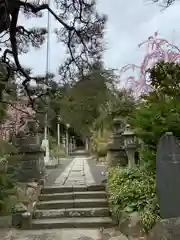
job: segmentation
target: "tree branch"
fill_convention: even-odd
[[[161,7],[166,8],[172,5],[176,0],[153,0],[154,3],[158,3]]]
[[[48,4],[43,4],[39,6],[34,6],[33,4],[25,2],[19,1],[17,1],[17,5],[18,3],[20,7],[22,6],[26,8],[29,8],[32,12],[33,13],[35,14],[39,12],[40,11],[44,10],[48,10],[54,17],[60,24],[61,22],[61,26],[62,24],[67,30],[72,31],[74,28],[70,26],[66,23],[59,17],[55,14],[53,10],[50,8]]]
[[[101,43],[102,42],[97,39],[102,37],[103,25],[105,22],[105,18],[98,15],[95,10],[94,6],[94,2],[91,3],[87,3],[83,0],[79,0],[75,1],[71,0],[68,4],[66,0],[61,0],[60,3],[63,7],[59,9],[63,11],[66,9],[69,13],[69,18],[71,19],[73,13],[73,21],[63,20],[67,18],[57,16],[54,11],[50,8],[48,4],[34,5],[25,1],[12,0],[14,2],[9,4],[10,8],[8,11],[9,17],[11,14],[11,19],[9,29],[11,47],[11,51],[7,45],[8,49],[5,50],[3,56],[4,62],[10,66],[10,62],[14,68],[12,69],[23,78],[22,84],[27,94],[33,107],[35,99],[34,96],[32,98],[32,92],[29,84],[31,80],[37,80],[29,74],[21,65],[18,56],[18,54],[26,52],[30,41],[33,47],[38,47],[42,44],[44,40],[44,36],[41,38],[37,36],[45,34],[44,29],[38,29],[38,31],[25,29],[24,26],[17,26],[17,22],[19,14],[21,8],[25,10],[25,12],[30,13],[37,15],[40,12],[44,10],[48,10],[52,15],[62,26],[63,31],[62,32],[60,41],[67,46],[69,56],[62,67],[63,71],[62,75],[66,75],[65,71],[69,73],[73,70],[83,73],[83,68],[85,69],[90,66],[89,62],[94,58],[98,58],[102,52]],[[13,64],[7,57],[9,54],[13,56],[14,60]],[[71,78],[74,78],[73,74],[71,74]],[[36,36],[38,38],[35,40]]]

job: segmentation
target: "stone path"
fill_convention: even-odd
[[[116,240],[114,239],[121,240],[127,240],[127,238],[119,233],[115,237],[113,228],[102,231],[102,229],[78,229],[72,228],[74,229],[69,229],[37,230],[25,230],[27,231],[22,230],[12,229],[5,231],[5,229],[3,230],[3,234],[1,237],[1,228],[0,231],[0,239],[5,240],[68,240]],[[56,173],[56,178],[53,184],[54,187],[62,186],[66,187],[73,186],[77,186],[92,185],[96,184],[95,178],[92,175],[90,167],[88,163],[88,158],[81,156],[76,156],[72,161],[58,177],[57,170]]]
[[[96,184],[100,184],[104,181],[106,177],[105,175],[106,175],[107,167],[103,164],[98,164],[96,163],[96,159],[94,158],[91,158],[87,159],[88,164],[90,168],[91,173],[96,183]],[[102,174],[103,172],[104,174]]]
[[[90,168],[88,164],[87,157],[81,157],[77,156],[79,157],[75,157],[73,161],[68,165],[64,171],[56,180],[54,184],[55,185],[59,186],[62,185],[68,186],[81,185],[92,185],[96,183],[91,173]]]
[[[45,183],[46,186],[52,186],[56,180],[64,171],[66,167],[70,164],[73,159],[74,158],[62,158],[64,159],[60,159],[60,165],[55,168],[48,169],[46,170],[47,178],[46,182]]]
[[[102,230],[92,229],[76,229],[72,228],[74,229],[65,229],[47,230],[43,230],[25,231],[13,229],[9,231],[5,236],[4,234],[2,239],[1,237],[0,239],[5,240],[128,240],[128,238],[123,235],[119,232],[115,232],[114,229],[106,229],[103,233]],[[137,239],[130,239],[133,240],[139,240]]]

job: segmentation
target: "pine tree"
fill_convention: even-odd
[[[1,62],[4,63],[7,73],[4,78],[4,82],[8,81],[10,75],[13,71],[18,78],[22,79],[22,84],[30,99],[32,102],[33,99],[29,90],[31,80],[37,81],[40,79],[32,76],[30,69],[26,69],[19,61],[19,55],[23,53],[28,53],[30,47],[39,48],[45,41],[47,33],[47,29],[43,28],[35,28],[27,29],[25,25],[18,25],[18,20],[21,13],[30,18],[33,17],[42,17],[45,10],[49,11],[52,16],[59,22],[59,26],[55,31],[58,41],[65,45],[67,50],[67,57],[59,69],[61,80],[66,80],[71,81],[75,79],[77,72],[83,74],[91,65],[95,61],[99,60],[101,57],[103,49],[103,43],[102,39],[106,20],[106,16],[98,14],[96,7],[96,2],[93,0],[54,0],[54,4],[56,4],[57,14],[46,4],[40,1],[36,1],[30,2],[18,0],[2,0],[0,3],[0,38],[1,58]]]

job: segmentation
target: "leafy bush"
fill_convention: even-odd
[[[91,148],[92,152],[96,154],[98,158],[102,157],[106,157],[107,153],[107,149],[108,141],[111,135],[111,132],[105,129],[102,131],[97,131],[99,130],[93,131],[92,130],[91,143]]]
[[[1,168],[0,171],[0,215],[2,215],[10,213],[12,210],[13,205],[15,202],[14,203],[16,192],[15,187],[15,183],[12,178],[11,174],[8,174],[5,170]]]
[[[156,169],[156,153],[155,149],[150,148],[148,145],[144,145],[140,150],[139,148],[140,163],[141,167],[143,164],[143,167],[147,169],[150,173],[155,173]]]
[[[16,151],[15,147],[7,142],[1,139],[0,140],[0,215],[9,214],[12,210],[13,204],[15,204],[16,199],[16,191],[15,186],[16,182],[15,175],[18,163],[13,156],[9,155],[12,153],[15,153]]]
[[[147,231],[152,228],[158,217],[159,213],[159,209],[157,203],[155,187],[155,179],[154,175],[149,173],[145,168],[132,168],[134,169],[126,168],[113,168],[109,170],[108,179],[108,183],[109,201],[112,212],[119,218],[123,212],[132,212],[136,211],[140,213],[142,223],[145,231]]]

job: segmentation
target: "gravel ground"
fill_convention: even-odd
[[[48,174],[47,180],[45,184],[45,186],[49,186],[53,185],[53,184],[56,180],[61,174],[72,160],[73,158],[73,157],[71,158],[65,158],[60,160],[60,165],[57,167],[53,169],[47,169],[47,176]]]

